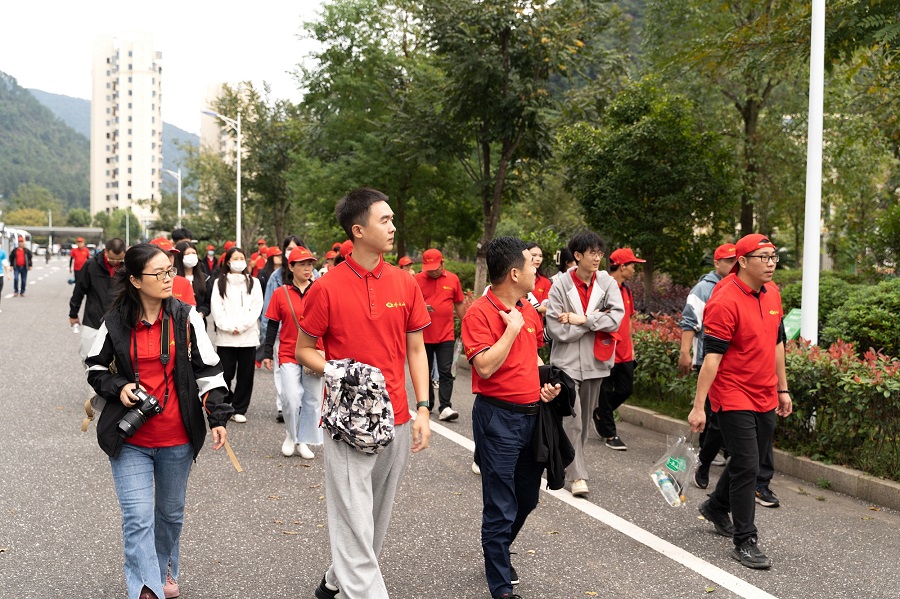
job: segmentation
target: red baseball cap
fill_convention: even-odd
[[[210,244],[206,247],[207,252],[208,251],[213,251],[216,249],[214,245]]]
[[[178,252],[170,240],[164,237],[157,237],[149,242],[150,244],[155,246],[168,253],[171,252]]]
[[[288,262],[292,264],[296,262],[301,262],[310,260],[315,261],[315,258],[310,251],[306,248],[301,246],[297,246],[290,252]]]
[[[610,262],[619,266],[631,263],[644,263],[647,261],[636,257],[631,248],[621,248],[612,252],[609,257]]]
[[[340,249],[342,244],[339,242],[335,242],[332,247],[332,250],[336,252],[339,252]]]
[[[349,240],[345,240],[340,246],[339,252],[340,256],[345,258],[351,254],[353,250],[353,242]]]
[[[412,264],[413,262],[408,256],[404,256],[399,259],[398,264],[400,267]]]
[[[714,260],[727,259],[736,257],[736,248],[735,244],[731,243],[727,243],[721,245],[717,247],[714,253]]]
[[[277,256],[282,254],[282,250],[277,246],[272,246],[267,249],[266,252],[267,257]]]
[[[750,234],[743,237],[736,243],[735,254],[738,257],[745,256],[759,249],[769,248],[777,250],[776,246],[769,240],[767,236],[760,234]],[[736,261],[730,272],[733,274],[738,272],[740,262]]]
[[[333,259],[337,257],[339,255],[337,251],[332,250],[328,250],[325,255],[325,259]]]
[[[18,236],[18,241],[23,242],[24,242],[24,237],[21,235]]]
[[[84,242],[84,238],[82,237],[78,237],[76,240],[76,242]]]
[[[258,245],[266,245],[266,241],[264,238],[260,238],[257,242]]]
[[[422,266],[422,271],[432,271],[441,268],[443,259],[442,254],[438,249],[430,248],[423,253]]]
[[[223,247],[226,252],[236,245],[234,241],[228,240],[226,240]]]

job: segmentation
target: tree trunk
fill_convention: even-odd
[[[744,122],[744,162],[745,178],[741,195],[740,223],[742,236],[754,232],[754,212],[757,189],[758,167],[756,160],[756,137],[759,113],[761,108],[760,102],[748,97],[741,110],[742,117]]]
[[[487,280],[487,266],[486,262],[487,246],[493,238],[499,221],[506,178],[510,162],[510,158],[518,142],[504,141],[496,173],[492,175],[490,164],[490,145],[487,141],[482,143],[483,164],[483,183],[481,188],[483,215],[483,234],[477,246],[474,291],[478,296],[485,287]]]
[[[644,294],[644,309],[651,305],[655,294],[653,282],[654,268],[654,262],[653,257],[645,253],[641,255],[646,261],[642,266],[641,273],[642,283]]]

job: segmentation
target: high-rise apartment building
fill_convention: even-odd
[[[154,219],[150,206],[141,200],[157,201],[161,198],[162,160],[162,53],[154,50],[152,36],[148,34],[128,33],[117,38],[101,37],[96,40],[94,49],[91,133],[90,208],[92,214],[130,207],[145,229]]]
[[[208,85],[201,113],[200,146],[206,151],[216,153],[226,164],[234,164],[236,157],[236,138],[227,124],[218,118],[206,113],[215,110],[216,103],[224,94],[226,85],[233,90],[242,90],[241,83],[219,83]],[[237,119],[237,114],[225,115],[232,119]]]

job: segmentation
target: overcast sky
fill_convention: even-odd
[[[201,0],[153,0],[149,2],[130,0],[87,0],[83,2],[68,0],[10,0],[2,4],[3,33],[0,37],[0,70],[16,78],[20,86],[86,99],[91,98],[91,66],[94,40],[101,35],[117,36],[127,30],[153,33],[156,50],[163,52],[163,120],[197,134],[208,84],[249,80],[260,86],[264,80],[271,84],[273,96],[298,101],[300,97],[295,80],[290,74],[313,47],[311,42],[297,38],[302,32],[302,23],[316,18],[322,0],[260,0],[212,3]]]

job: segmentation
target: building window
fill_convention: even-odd
[[[109,107],[106,108],[106,113],[109,114],[111,113],[111,108]],[[108,100],[108,95],[107,98]]]
[[[128,122],[132,122],[132,117],[130,114],[128,117]]]
[[[111,88],[111,83],[109,82],[106,83],[106,88],[109,89]]]
[[[108,190],[110,187],[110,183],[108,182],[106,182],[105,186]],[[107,198],[109,197],[108,195]]]
[[[132,83],[132,76],[129,76],[128,79],[128,83]]]
[[[152,142],[151,147],[151,149],[156,149],[156,143],[154,142]]]
[[[132,147],[132,142],[130,141],[129,140],[128,145],[127,147],[130,148]]]
[[[127,196],[130,201],[132,199],[132,195],[130,192]]]
[[[130,167],[129,166],[127,170],[128,174],[131,174],[132,172],[132,168]]]
[[[129,162],[132,161],[132,156],[130,153],[128,156],[128,160]]]

